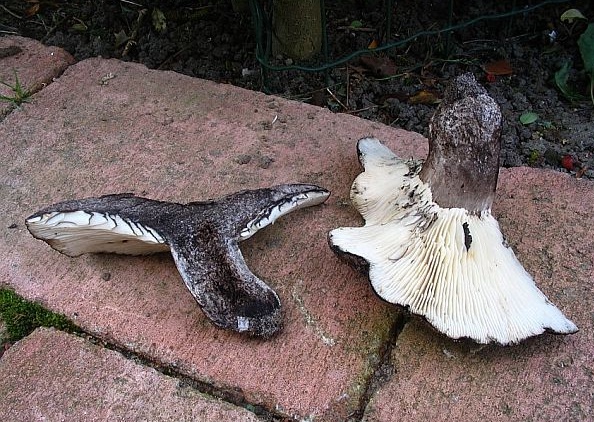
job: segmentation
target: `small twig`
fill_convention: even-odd
[[[366,111],[373,109],[382,107],[378,105],[373,105],[367,107],[355,110],[347,111],[346,110],[345,114],[354,114]]]
[[[494,43],[498,42],[494,39],[475,39],[471,40],[463,41],[462,44],[468,44],[485,43]]]
[[[0,7],[4,10],[9,14],[14,17],[20,20],[24,19],[23,18],[17,14],[13,12],[9,9],[3,5],[0,5]]]
[[[42,39],[41,40],[42,43],[46,41],[49,37],[52,34],[56,31],[58,27],[62,25],[63,21],[64,23],[66,19],[66,17],[64,17],[58,21],[54,26],[48,29],[47,30],[47,26],[43,20],[44,19],[40,19],[42,24],[46,29],[46,33]]]
[[[388,76],[380,78],[376,78],[373,80],[379,81],[383,81],[397,78],[402,77],[408,76],[413,72],[409,71],[406,71],[401,73]]]
[[[340,105],[346,110],[348,110],[348,106],[347,108],[334,94],[329,88],[326,88],[326,90],[336,102]]]
[[[349,98],[350,88],[350,68],[348,64],[347,63],[346,70],[346,102],[347,106],[350,106]]]
[[[182,53],[189,49],[192,46],[187,45],[173,54],[168,57],[161,63],[159,65],[156,69],[159,70],[164,69],[162,68],[172,60],[178,56]]]
[[[144,5],[128,0],[120,0],[121,3],[125,3],[133,5],[139,7],[145,7]]]
[[[312,91],[300,94],[292,95],[279,95],[283,98],[293,100],[301,101],[309,99],[314,94],[321,91],[323,91],[327,88],[320,88],[322,89],[317,89]],[[334,88],[339,87],[343,85],[343,83],[335,83],[337,84],[330,85],[329,88]]]

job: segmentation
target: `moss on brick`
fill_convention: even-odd
[[[4,322],[6,330],[6,340],[11,342],[16,341],[28,335],[35,329],[40,326],[49,327],[54,327],[58,329],[72,332],[77,331],[76,327],[69,319],[62,315],[50,311],[36,303],[25,300],[13,291],[5,288],[0,288],[0,319]]]

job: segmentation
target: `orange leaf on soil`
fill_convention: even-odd
[[[31,17],[35,15],[39,12],[40,6],[40,4],[38,3],[34,3],[34,4],[25,10],[24,15],[26,18]]]
[[[426,90],[421,90],[416,93],[407,100],[411,104],[424,104],[426,105],[438,103],[440,101],[436,93]]]
[[[367,55],[368,56],[363,56],[359,59],[359,63],[374,74],[375,76],[382,77],[395,75],[397,72],[397,67],[395,63],[390,58],[377,56]]]
[[[484,70],[488,73],[494,75],[500,76],[507,75],[511,75],[513,72],[511,65],[507,60],[503,59],[491,62],[484,65]]]

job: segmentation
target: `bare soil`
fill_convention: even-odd
[[[584,70],[577,42],[589,21],[562,22],[560,16],[566,10],[577,7],[592,23],[594,7],[589,0],[579,0],[549,5],[509,17],[483,20],[451,33],[420,37],[402,47],[366,54],[323,72],[288,70],[263,72],[255,56],[256,38],[251,14],[233,11],[230,1],[83,0],[47,1],[4,0],[0,8],[0,34],[18,34],[64,48],[79,60],[95,56],[111,57],[143,63],[151,68],[172,70],[192,76],[268,92],[425,134],[428,122],[448,81],[452,76],[468,71],[473,72],[500,105],[505,119],[502,137],[501,165],[507,167],[524,165],[557,169],[579,177],[594,178],[594,106],[588,96],[589,77]],[[447,27],[450,1],[395,1],[390,15],[383,1],[326,1],[325,3],[328,40],[328,60],[333,61],[376,43],[380,47],[387,43],[405,39],[421,31],[432,31]],[[539,2],[481,0],[453,3],[452,23],[457,24],[486,16],[532,6]],[[585,98],[571,101],[564,97],[556,85],[554,75],[568,59],[572,64],[568,83]],[[300,65],[322,66],[326,59],[319,57],[308,63],[297,63],[281,55],[272,55],[267,62],[275,66]],[[532,111],[539,117],[533,123],[523,124],[519,117]],[[269,2],[263,1],[265,12],[270,8]]]

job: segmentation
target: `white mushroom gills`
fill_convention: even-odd
[[[341,251],[360,256],[369,263],[371,284],[378,295],[388,302],[408,307],[411,312],[422,316],[438,330],[455,339],[468,337],[479,343],[497,342],[504,345],[515,343],[548,330],[558,333],[573,333],[578,328],[557,309],[537,287],[505,241],[496,220],[488,209],[478,213],[472,213],[463,208],[442,208],[433,201],[430,187],[418,177],[418,163],[400,159],[376,139],[368,138],[359,141],[360,158],[366,169],[356,179],[351,190],[351,199],[366,221],[365,226],[356,228],[340,228],[330,232],[330,243]]]
[[[105,214],[78,210],[69,212],[53,212],[34,217],[25,221],[30,232],[37,238],[45,240],[55,249],[69,256],[78,256],[85,253],[94,253],[98,252],[140,255],[169,251],[169,247],[159,233],[153,229],[123,218],[118,215]]]
[[[279,218],[293,211],[323,203],[328,198],[329,193],[325,191],[310,191],[312,192],[302,193],[295,195],[290,198],[262,211],[255,219],[247,223],[246,227],[241,231],[240,236],[241,240],[245,240],[251,237],[261,229],[275,222]]]

